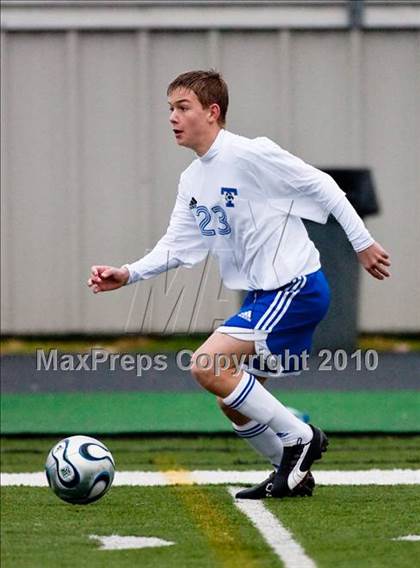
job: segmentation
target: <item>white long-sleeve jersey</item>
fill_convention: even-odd
[[[194,160],[181,176],[175,205],[167,231],[149,254],[134,263],[126,265],[130,274],[128,283],[151,278],[166,270],[180,266],[190,267],[202,260],[210,253],[217,257],[223,282],[228,288],[247,290],[273,290],[289,282],[295,277],[311,273],[320,268],[319,253],[307,233],[302,218],[325,224],[331,212],[341,224],[356,251],[364,250],[374,242],[361,220],[331,176],[309,165],[265,137],[250,139],[234,134],[222,129],[206,154]]]

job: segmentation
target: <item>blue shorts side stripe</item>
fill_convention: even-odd
[[[306,277],[303,277],[295,286],[292,290],[288,292],[288,296],[283,303],[282,307],[273,321],[267,330],[268,332],[272,332],[274,328],[280,321],[285,314],[291,303],[293,299],[306,284]]]
[[[284,291],[282,290],[277,293],[273,301],[270,305],[269,307],[264,313],[257,323],[255,327],[255,329],[261,329],[263,325],[265,320],[269,317],[271,313],[275,308],[279,301],[280,301]]]
[[[279,292],[267,311],[260,319],[256,326],[256,329],[260,329],[266,331],[268,331],[270,325],[277,315],[294,290],[299,287],[303,277],[299,277],[292,281],[291,285]]]
[[[288,299],[293,291],[298,287],[302,277],[299,277],[298,281],[293,284],[293,286],[287,288],[280,301],[276,308],[265,323],[263,327],[265,331],[272,329],[272,321],[277,317],[278,313],[282,310],[285,303],[287,303]]]
[[[250,377],[246,385],[239,395],[238,396],[232,403],[228,405],[230,408],[234,409],[240,406],[245,400],[249,393],[252,389],[255,383],[256,378],[252,375],[250,375]]]

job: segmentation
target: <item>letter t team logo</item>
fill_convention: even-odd
[[[234,197],[238,195],[238,190],[234,188],[221,187],[221,194],[225,196],[226,207],[234,207]]]

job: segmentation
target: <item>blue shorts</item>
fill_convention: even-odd
[[[295,278],[289,283],[275,290],[266,291],[262,290],[249,291],[238,313],[229,318],[216,331],[227,334],[238,339],[254,341],[256,356],[245,368],[257,376],[278,376],[292,373],[299,373],[304,367],[305,360],[311,348],[313,334],[316,327],[326,314],[330,303],[330,292],[328,283],[321,269],[313,273]]]

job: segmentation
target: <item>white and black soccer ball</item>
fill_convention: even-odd
[[[52,448],[48,455],[45,466],[46,474],[49,486],[60,499],[73,504],[89,504],[101,498],[110,488],[114,479],[115,463],[112,454],[104,444],[89,436],[77,435],[63,439]]]

